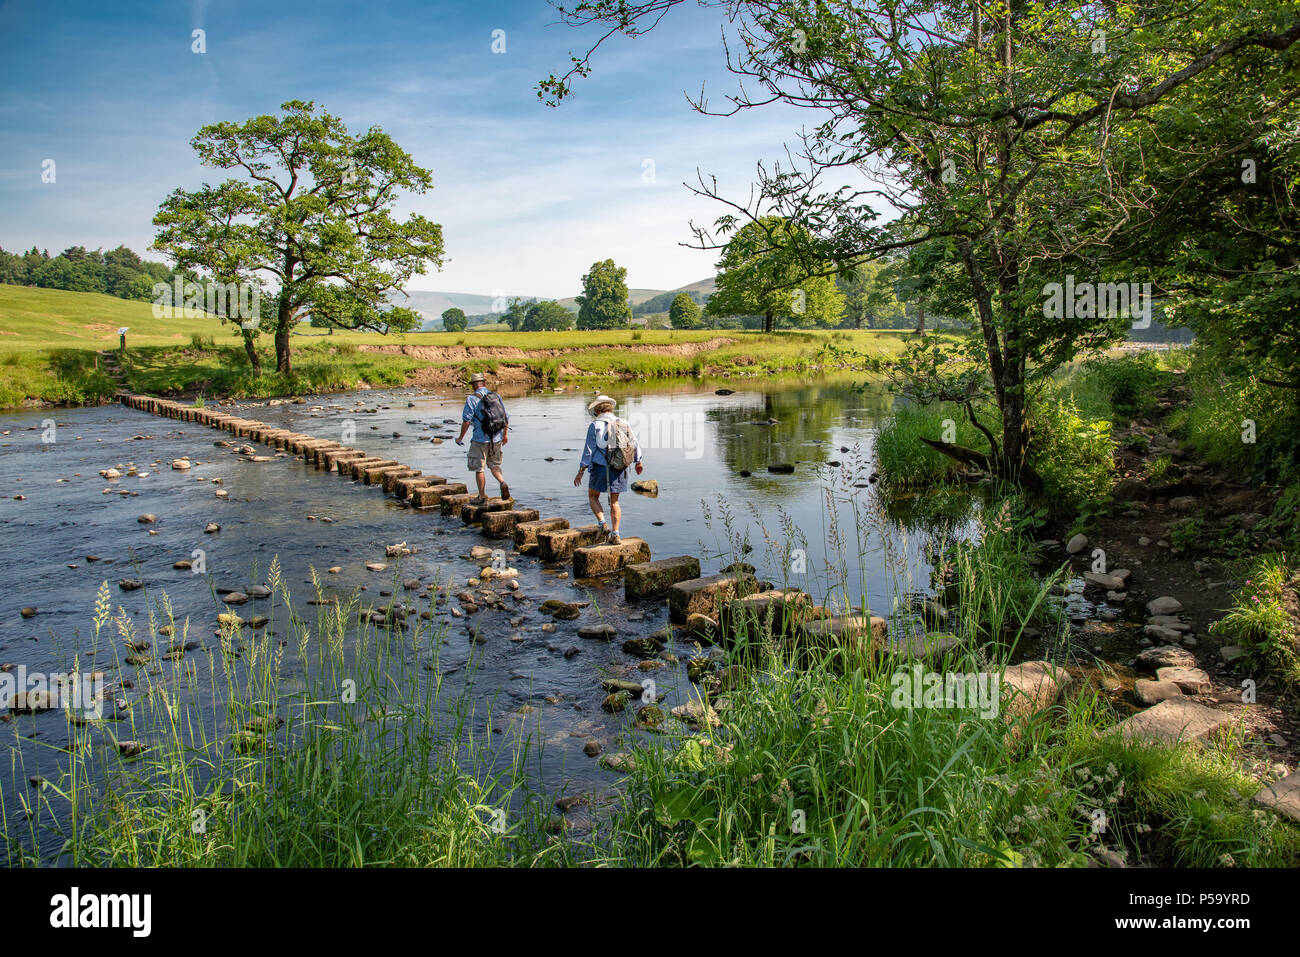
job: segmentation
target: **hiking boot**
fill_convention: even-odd
[[[500,498],[507,501],[511,500],[508,483],[501,483],[500,488]]]
[[[608,525],[606,520],[602,518],[597,520],[597,522],[599,533],[602,537],[607,537],[609,533]]]
[[[619,545],[622,543],[619,534],[615,531],[610,531],[608,538],[608,545]]]
[[[476,505],[482,505],[486,504],[488,500],[485,495],[478,495],[471,499],[469,504]]]

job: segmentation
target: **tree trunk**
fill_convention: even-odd
[[[764,317],[764,326],[763,328],[765,333],[770,333],[774,331],[774,319],[772,311],[768,311]]]
[[[280,300],[277,317],[276,330],[274,340],[278,373],[287,375],[291,372],[289,333],[292,325],[293,310],[286,296],[282,294]]]
[[[917,324],[915,332],[920,337],[926,336],[925,319],[925,309],[924,302],[918,301],[918,315]]]
[[[255,349],[252,336],[245,334],[243,336],[245,350],[253,372],[256,376],[261,374],[260,359]]]

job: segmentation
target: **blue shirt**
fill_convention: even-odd
[[[595,418],[589,426],[580,465],[585,468],[590,468],[594,465],[604,467],[607,463],[604,451],[607,446],[609,429],[616,420],[616,416],[611,412],[605,412]],[[633,440],[636,447],[634,463],[640,463],[642,459],[641,447],[634,434]]]
[[[484,396],[488,395],[490,391],[486,386],[482,386],[467,398],[462,415],[462,421],[472,423],[472,441],[484,443],[501,441],[505,432],[498,433],[490,439],[482,424],[482,420],[478,413]],[[506,418],[508,423],[509,418],[507,413]]]

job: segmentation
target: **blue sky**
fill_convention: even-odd
[[[704,83],[715,107],[735,84],[724,68],[719,13],[685,3],[647,38],[610,40],[595,57],[593,76],[578,83],[576,96],[555,110],[538,102],[534,84],[584,48],[593,34],[560,25],[545,0],[476,3],[348,2],[50,3],[46,0],[0,0],[0,244],[4,249],[130,246],[151,259],[152,215],[169,190],[219,178],[197,163],[188,141],[206,123],[274,112],[285,99],[313,99],[357,130],[378,124],[434,175],[435,190],[402,203],[443,225],[449,260],[442,271],[415,277],[409,288],[493,294],[572,296],[592,261],[611,257],[627,268],[630,287],[671,288],[712,275],[716,254],[678,246],[691,240],[688,221],[711,223],[723,207],[692,195],[680,184],[700,171],[717,176],[725,195],[746,198],[757,160],[777,160],[808,114],[774,106],[727,118],[700,116],[684,100]],[[192,30],[205,29],[207,53],[191,53]],[[492,53],[492,32],[505,30],[505,54]],[[42,183],[42,162],[56,162],[56,182]],[[653,161],[654,182],[645,181],[646,161]]]

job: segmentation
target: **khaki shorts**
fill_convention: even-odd
[[[467,459],[468,469],[472,472],[478,472],[483,470],[485,462],[488,468],[500,467],[502,463],[502,446],[500,442],[490,443],[471,441]]]

